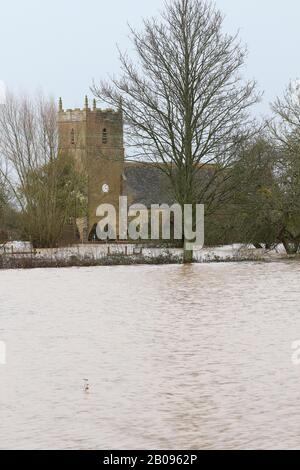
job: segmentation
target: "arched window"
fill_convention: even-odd
[[[75,132],[73,128],[71,131],[71,144],[75,144]]]
[[[102,142],[103,144],[107,144],[107,139],[108,141],[107,134],[107,130],[108,129],[104,128],[102,134]]]

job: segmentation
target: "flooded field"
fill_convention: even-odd
[[[147,266],[25,270],[0,272],[0,340],[6,344],[6,365],[0,365],[0,449],[234,449],[279,448],[300,449],[300,367],[292,363],[292,343],[300,338],[300,264],[282,263],[228,263],[185,266]],[[89,381],[90,391],[84,391],[85,379]]]

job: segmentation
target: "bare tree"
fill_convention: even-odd
[[[295,141],[298,147],[298,139],[300,135],[300,81],[291,81],[285,90],[282,98],[278,97],[271,106],[274,114],[274,119],[269,124],[270,130],[278,145],[292,150],[293,141]]]
[[[240,73],[245,61],[246,51],[236,38],[222,33],[223,17],[212,3],[200,0],[176,0],[167,5],[160,19],[144,20],[144,31],[139,32],[131,28],[131,36],[136,54],[133,62],[127,55],[120,52],[120,59],[123,73],[121,78],[95,85],[91,88],[96,97],[113,106],[122,106],[126,125],[125,136],[130,158],[138,158],[153,162],[169,177],[176,202],[182,204],[206,203],[208,212],[216,202],[221,202],[225,195],[223,185],[228,189],[226,171],[230,166],[235,154],[235,148],[244,133],[249,119],[248,108],[257,101],[254,82],[243,83]],[[202,177],[204,167],[211,169]],[[186,260],[191,260],[191,253],[186,253]]]
[[[287,252],[291,254],[297,253],[300,247],[300,85],[299,81],[291,81],[285,91],[282,98],[277,98],[272,107],[274,114],[274,118],[269,125],[273,142],[279,156],[277,162],[277,179],[280,190],[280,204],[278,208],[281,215],[281,227],[279,239],[284,245]]]
[[[0,233],[4,226],[4,218],[5,210],[7,203],[7,194],[6,189],[5,180],[2,175],[3,172],[5,174],[3,169],[1,169],[0,172]],[[0,159],[0,168],[2,168],[2,163]]]
[[[2,176],[21,211],[24,234],[30,238],[35,246],[55,246],[61,235],[65,224],[74,204],[74,199],[77,195],[79,180],[77,172],[73,171],[72,162],[58,156],[58,144],[57,111],[54,102],[46,100],[42,97],[38,97],[34,100],[25,97],[20,98],[8,93],[5,104],[1,106],[0,115],[0,154],[7,164],[8,172],[0,171]]]
[[[24,189],[27,185],[27,178],[29,173],[46,164],[57,155],[57,139],[56,112],[54,103],[45,101],[41,96],[32,101],[27,97],[17,97],[8,92],[6,98],[6,102],[1,106],[0,115],[0,150],[2,158],[6,163],[7,173],[2,172],[2,176],[6,181],[20,206],[23,210],[28,203]]]

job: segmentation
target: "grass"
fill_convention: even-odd
[[[25,269],[48,268],[86,267],[105,266],[118,266],[141,265],[157,265],[180,264],[182,263],[182,258],[169,255],[170,254],[161,255],[157,257],[148,257],[140,255],[135,255],[127,256],[120,254],[112,254],[99,259],[88,257],[84,258],[73,256],[67,259],[30,257],[19,257],[15,255],[14,257],[6,256],[0,256],[0,269]]]

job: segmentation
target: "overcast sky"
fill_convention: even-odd
[[[142,17],[156,15],[163,6],[163,0],[153,0],[149,1],[133,0],[0,0],[0,80],[10,88],[17,91],[33,91],[40,89],[57,97],[62,96],[65,107],[81,107],[92,80],[105,77],[110,73],[118,73],[118,56],[116,48],[117,42],[123,50],[129,47],[127,22],[139,27]],[[247,78],[257,78],[260,89],[265,91],[264,103],[260,108],[263,112],[267,111],[269,101],[282,92],[289,80],[300,77],[300,0],[216,0],[216,4],[226,15],[225,29],[229,32],[240,31],[240,37],[248,45],[249,53],[246,74]],[[0,82],[0,98],[2,86]]]

